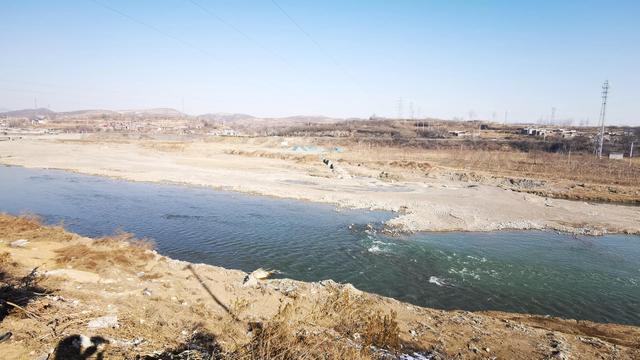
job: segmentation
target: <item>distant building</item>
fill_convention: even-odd
[[[609,155],[609,159],[622,160],[623,160],[623,153],[610,153]]]

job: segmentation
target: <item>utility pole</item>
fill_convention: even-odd
[[[555,123],[555,118],[556,108],[554,107],[552,107],[551,110],[550,125],[554,125]]]
[[[604,141],[605,123],[606,108],[609,86],[608,80],[606,80],[602,87],[602,101],[600,115],[600,123],[601,127],[599,143],[598,156],[600,158],[602,158],[603,145]]]
[[[400,98],[398,98],[397,102],[398,120],[401,120],[403,117],[403,100],[400,96]]]

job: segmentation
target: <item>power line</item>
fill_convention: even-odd
[[[90,0],[100,6],[129,20],[156,32],[166,37],[182,44],[185,46],[195,50],[230,68],[234,68],[241,73],[242,73],[241,69],[236,66],[225,62],[208,51],[200,47],[195,45],[190,42],[174,36],[152,25],[138,19],[119,10],[105,4],[97,0]],[[279,87],[279,85],[269,80],[260,79],[266,84],[272,87]]]
[[[336,58],[329,53],[313,36],[308,32],[286,11],[280,6],[276,0],[271,0],[273,4],[277,7],[282,14],[289,19],[294,26],[310,40],[326,57],[330,59],[332,63],[342,71],[365,95],[369,96],[369,94],[351,74],[347,69],[338,62]]]
[[[265,46],[246,33],[232,23],[226,20],[206,7],[194,0],[186,0],[203,11],[205,13],[222,23],[243,37],[250,42],[264,51],[277,58],[288,66],[293,67],[286,59],[274,51]]]
[[[132,16],[112,7],[101,2],[97,0],[90,0],[100,6],[129,20],[147,28],[162,35],[166,37],[182,44],[185,46],[209,56],[216,57],[207,51],[189,42],[174,36],[152,25],[137,19]]]

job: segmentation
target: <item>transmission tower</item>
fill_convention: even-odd
[[[602,158],[603,145],[604,141],[605,129],[605,122],[606,108],[609,86],[608,80],[606,80],[602,87],[602,101],[600,115],[600,122],[601,128],[600,133],[598,153],[598,158]]]

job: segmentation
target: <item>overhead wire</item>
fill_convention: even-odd
[[[282,56],[273,50],[267,47],[255,39],[237,26],[232,23],[198,2],[194,0],[186,0],[201,10],[208,15],[225,25],[262,50],[268,53],[272,56],[278,59],[290,67],[294,66]]]
[[[97,0],[89,0],[100,6],[129,20],[160,34],[166,37],[182,44],[185,46],[209,56],[214,56],[211,53],[187,41],[180,38],[174,36],[152,25],[138,19],[124,12],[112,7]]]
[[[190,42],[172,35],[154,26],[136,18],[122,11],[105,4],[98,0],[89,0],[94,3],[139,25],[147,28],[166,37],[182,44],[205,55],[210,57],[218,62],[223,63],[228,67],[232,67],[242,73],[238,67],[227,62],[224,62],[219,58],[210,52]],[[265,79],[260,80],[272,87],[279,87],[279,85]]]
[[[366,95],[370,96],[368,92],[352,74],[339,62],[335,56],[334,56],[324,47],[306,30],[275,0],[270,0],[274,5],[293,25],[315,45],[320,51],[325,56],[361,91]]]

